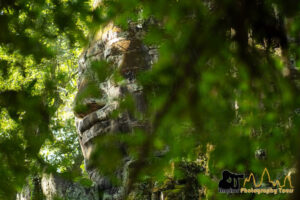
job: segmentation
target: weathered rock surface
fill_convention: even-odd
[[[85,187],[77,183],[67,180],[63,178],[58,175],[48,174],[43,174],[42,178],[34,178],[38,181],[31,187],[28,185],[23,188],[22,192],[18,193],[16,199],[19,200],[52,200],[56,199],[71,200],[99,200],[98,190],[96,186],[90,187]]]
[[[86,165],[86,169],[92,181],[94,181],[103,192],[109,194],[111,199],[122,199],[126,190],[127,176],[128,167],[132,161],[129,155],[124,154],[124,162],[116,172],[116,177],[123,184],[117,187],[113,187],[109,179],[101,175],[96,168],[91,165],[91,156],[95,150],[95,138],[104,138],[108,135],[123,134],[127,134],[132,133],[134,128],[144,126],[140,120],[136,119],[126,111],[119,114],[117,118],[112,116],[112,113],[120,108],[120,104],[126,95],[131,95],[135,103],[136,111],[142,114],[146,109],[147,105],[144,96],[142,87],[137,84],[136,76],[139,72],[151,69],[152,65],[157,59],[157,49],[148,47],[142,43],[141,38],[145,31],[143,24],[129,23],[129,28],[125,31],[116,26],[112,23],[110,23],[96,33],[88,48],[82,54],[79,60],[79,68],[78,91],[75,100],[75,104],[76,125],[81,147]],[[107,68],[99,72],[104,74],[100,79],[97,75],[97,68],[95,71],[95,63],[103,61],[107,63]],[[92,84],[96,87],[93,94],[85,94]],[[116,73],[120,74],[124,79],[118,82],[113,78]],[[85,109],[76,109],[81,106],[85,107]]]
[[[65,199],[84,200],[88,199],[91,200],[95,200],[99,199],[98,193],[97,191],[97,187],[92,187],[86,188],[77,183],[72,182],[64,179],[56,175],[50,174],[52,175],[44,175],[41,180],[41,186],[44,196],[45,194],[46,200],[51,200],[55,198],[56,197]]]

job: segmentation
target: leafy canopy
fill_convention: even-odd
[[[225,199],[225,196],[217,193],[217,181],[223,168],[242,173],[249,170],[259,174],[267,166],[271,174],[294,167],[296,162],[299,127],[299,34],[300,24],[299,15],[300,3],[291,0],[241,1],[229,0],[223,1],[205,0],[201,1],[177,0],[164,1],[160,0],[103,0],[95,10],[91,8],[92,2],[84,0],[36,0],[32,1],[18,0],[5,1],[0,0],[0,71],[1,75],[0,86],[1,125],[0,138],[0,198],[13,197],[16,191],[22,187],[28,174],[36,174],[44,169],[50,170],[73,171],[76,158],[80,155],[76,143],[73,119],[67,110],[74,95],[77,57],[91,35],[102,25],[113,21],[125,29],[129,20],[148,24],[144,43],[159,47],[159,60],[150,71],[140,75],[139,80],[148,96],[149,110],[147,118],[153,126],[153,133],[140,132],[124,139],[137,163],[135,179],[149,173],[159,179],[164,176],[162,168],[168,168],[169,162],[183,160],[195,160],[197,156],[196,145],[205,153],[207,146],[213,145],[214,149],[210,154],[209,171],[211,179],[206,176],[199,176],[199,183],[207,187],[207,198]],[[170,147],[162,162],[146,165],[143,159],[166,146]],[[268,156],[264,159],[258,159],[254,154],[263,149]],[[50,159],[47,153],[50,149],[55,152]],[[108,169],[111,162],[102,162],[109,164],[102,166]],[[119,154],[115,149],[112,153]],[[268,196],[264,198],[276,198]]]

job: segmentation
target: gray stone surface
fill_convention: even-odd
[[[44,174],[41,181],[41,186],[44,196],[45,194],[46,200],[51,200],[55,198],[55,197],[64,199],[75,200],[98,200],[99,198],[97,190],[97,187],[92,187],[86,188],[82,186],[77,183],[72,182],[62,178],[56,175],[50,174],[52,175],[48,175]]]
[[[119,187],[113,187],[108,178],[101,176],[97,169],[88,166],[91,159],[91,155],[95,147],[94,143],[96,137],[99,138],[114,134],[127,134],[132,132],[134,127],[141,127],[144,125],[125,111],[119,114],[118,118],[112,117],[112,113],[118,109],[121,102],[128,93],[134,98],[137,111],[141,113],[145,112],[146,106],[142,87],[137,84],[136,80],[136,76],[139,72],[150,69],[152,65],[157,59],[157,49],[145,46],[141,41],[141,37],[145,31],[142,24],[129,23],[129,29],[125,31],[111,23],[96,33],[90,45],[82,54],[79,60],[79,68],[78,91],[75,100],[75,106],[82,105],[87,109],[75,112],[76,118],[76,125],[82,150],[87,168],[86,169],[90,177],[98,186],[103,192],[109,194],[111,199],[121,199],[125,190],[127,179],[127,169],[132,160],[124,154],[124,163],[116,173],[117,178],[124,184]],[[105,61],[109,63],[110,73],[106,74],[103,81],[98,79],[95,72],[92,67],[94,61]],[[99,94],[89,95],[85,95],[85,90],[89,87],[91,83],[96,84]],[[116,82],[113,77],[116,72],[121,74],[124,78],[122,81]]]
[[[67,200],[99,200],[99,195],[97,186],[87,187],[82,186],[78,183],[75,183],[59,176],[60,175],[48,174],[43,174],[41,178],[39,178],[39,183],[40,184],[33,186],[37,188],[32,188],[28,185],[24,186],[22,191],[16,195],[16,200],[30,200],[34,199],[39,200],[52,200],[56,199]],[[40,191],[40,194],[34,194],[33,195],[34,191]]]

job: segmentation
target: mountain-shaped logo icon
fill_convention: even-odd
[[[268,183],[270,183],[273,187],[282,188],[288,187],[287,186],[287,181],[289,184],[289,188],[292,188],[293,190],[294,186],[292,184],[291,177],[291,173],[285,176],[283,183],[282,185],[279,180],[272,181],[270,177],[270,175],[267,168],[265,168],[261,176],[260,181],[261,182],[257,183],[253,173],[250,174],[249,177],[245,178],[243,185],[244,188],[247,182],[248,184],[252,179],[253,185],[253,187],[258,188],[262,186],[263,185],[263,181],[265,174],[267,177]]]

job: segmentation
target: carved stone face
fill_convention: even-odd
[[[75,99],[75,107],[76,125],[79,136],[80,144],[88,172],[92,180],[96,182],[101,188],[106,189],[110,187],[109,181],[98,173],[95,168],[88,166],[91,159],[91,154],[95,148],[94,139],[104,137],[110,134],[131,133],[134,126],[139,126],[139,121],[135,119],[127,112],[123,112],[116,118],[112,116],[112,112],[119,108],[120,103],[125,95],[130,94],[134,99],[137,111],[142,113],[146,110],[146,106],[142,89],[137,83],[135,78],[137,73],[144,70],[149,69],[156,58],[157,54],[155,49],[151,49],[142,44],[140,37],[143,31],[142,25],[137,25],[131,24],[128,31],[123,31],[112,24],[109,24],[96,35],[94,41],[92,41],[89,48],[82,53],[79,62],[79,69],[78,92]],[[100,80],[93,68],[95,62],[104,60],[108,62],[111,70]],[[115,71],[119,72],[124,79],[118,83],[113,76]]]

